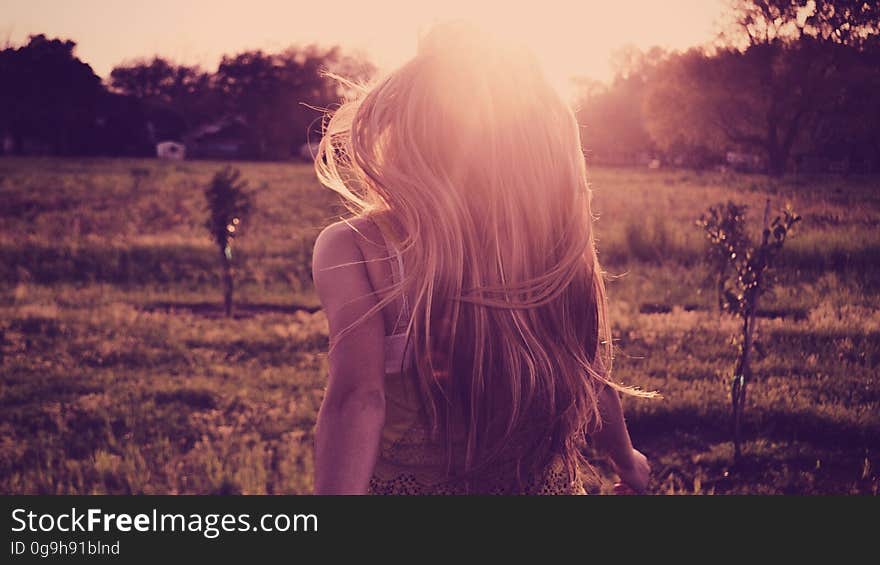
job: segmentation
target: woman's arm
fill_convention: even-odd
[[[603,425],[595,432],[591,436],[597,448],[610,456],[616,472],[624,483],[638,492],[644,491],[647,486],[650,471],[650,467],[645,456],[637,450],[633,448],[624,417],[619,395],[616,390],[606,385],[599,394],[598,402]]]
[[[377,456],[385,414],[384,383],[384,325],[380,314],[375,314],[361,323],[352,331],[341,337],[339,333],[360,318],[378,302],[368,277],[362,253],[355,240],[355,234],[348,225],[340,223],[326,228],[316,240],[313,258],[313,279],[329,322],[331,350],[329,356],[329,380],[318,416],[315,444],[315,494],[366,494]]]

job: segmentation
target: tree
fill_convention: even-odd
[[[179,102],[189,97],[196,96],[204,89],[209,77],[208,73],[203,73],[199,68],[182,65],[176,65],[160,57],[155,57],[150,60],[140,60],[116,67],[111,71],[110,84],[113,89],[141,100],[150,100],[171,103]]]
[[[217,117],[222,109],[213,88],[211,75],[196,66],[177,65],[157,56],[150,60],[138,60],[113,68],[110,77],[110,87],[116,93],[132,97],[142,103],[146,117],[153,125],[158,139],[181,138],[184,132]]]
[[[837,74],[839,78],[836,99],[818,109],[816,117],[805,132],[804,146],[799,150],[807,156],[820,156],[827,160],[848,163],[848,170],[870,172],[880,168],[880,87],[880,36],[874,36],[874,41],[863,43],[859,49],[838,47]]]
[[[23,152],[27,145],[39,147],[40,151],[64,155],[88,153],[93,146],[97,114],[104,94],[100,79],[96,76],[91,67],[75,56],[76,44],[71,40],[51,39],[41,34],[30,36],[27,44],[18,48],[8,47],[0,52],[0,117],[0,130],[12,138],[14,152]]]
[[[836,72],[831,65],[831,51],[810,40],[803,40],[794,45],[778,43],[751,45],[744,51],[726,48],[712,52],[696,49],[670,59],[649,89],[646,102],[648,129],[661,146],[668,146],[677,141],[703,142],[718,149],[737,149],[763,155],[770,175],[780,175],[784,173],[793,149],[821,110],[834,102],[840,93],[841,83],[835,80]]]
[[[760,244],[755,245],[751,243],[744,226],[746,207],[731,202],[709,208],[697,222],[698,226],[702,227],[709,242],[707,260],[712,270],[718,272],[722,309],[740,318],[741,330],[739,342],[739,353],[731,382],[731,399],[735,464],[741,461],[741,428],[747,387],[752,378],[750,361],[754,329],[759,298],[766,293],[770,285],[768,272],[783,246],[793,226],[802,219],[789,208],[785,209],[770,222],[769,218],[770,204],[769,198],[765,207]]]
[[[313,46],[293,47],[278,54],[271,54],[260,51],[250,51],[224,57],[215,76],[215,86],[224,103],[224,110],[227,115],[241,117],[248,123],[251,133],[250,152],[253,157],[261,159],[288,157],[307,141],[310,128],[317,127],[321,113],[314,108],[326,108],[338,102],[343,93],[342,86],[326,75],[324,71],[337,69],[343,73],[350,70],[363,74],[371,73],[373,68],[370,64],[345,55],[337,48],[325,49]]]
[[[876,37],[880,9],[873,4],[843,0],[739,0],[733,3],[732,21],[720,47],[695,49],[669,58],[648,89],[646,108],[648,130],[662,148],[684,140],[690,142],[705,141],[719,150],[736,149],[763,155],[770,175],[784,174],[794,150],[808,144],[823,120],[828,124],[829,116],[853,115],[852,108],[843,105],[848,89],[859,88],[851,68],[856,54],[862,52]]]
[[[742,47],[746,45],[768,44],[778,41],[796,41],[809,38],[824,43],[831,43],[859,48],[874,35],[880,34],[880,4],[863,0],[731,0],[729,28],[722,33],[722,39],[728,43]]]
[[[205,224],[219,250],[223,269],[225,314],[231,318],[233,309],[234,275],[233,262],[233,241],[240,235],[243,223],[253,207],[253,196],[247,190],[247,182],[242,180],[240,171],[229,166],[215,174],[205,191],[205,195],[208,205],[209,217]]]
[[[583,129],[583,143],[589,157],[608,162],[633,163],[640,154],[654,153],[655,144],[648,133],[642,110],[645,87],[650,81],[656,67],[666,54],[657,47],[645,54],[633,48],[628,48],[615,53],[616,74],[612,84],[607,86],[595,81],[580,80],[581,95],[576,110],[578,121]]]
[[[117,156],[155,156],[155,131],[149,127],[150,121],[146,110],[140,101],[130,96],[107,92],[104,96],[98,112],[98,125],[95,138],[96,142],[92,149],[95,154]]]

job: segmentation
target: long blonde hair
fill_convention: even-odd
[[[469,476],[503,458],[516,460],[518,477],[539,471],[554,456],[561,456],[572,480],[577,470],[586,433],[601,424],[597,398],[601,385],[636,393],[609,380],[613,356],[603,277],[595,249],[591,200],[578,128],[573,112],[546,80],[530,52],[514,44],[489,39],[484,32],[462,23],[437,25],[420,42],[418,53],[412,60],[336,110],[326,123],[315,163],[320,182],[341,194],[355,215],[381,219],[382,232],[398,243],[408,275],[391,289],[367,316],[373,315],[404,294],[414,299],[407,330],[415,361],[412,370],[431,428],[447,447],[450,474]]]

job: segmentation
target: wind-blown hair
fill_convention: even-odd
[[[341,194],[355,215],[373,217],[387,236],[397,243],[406,265],[406,278],[393,286],[367,317],[406,293],[413,307],[406,331],[414,354],[413,374],[432,430],[446,446],[450,475],[469,476],[502,459],[516,461],[519,477],[536,472],[560,455],[571,478],[576,474],[586,433],[601,425],[597,396],[604,385],[635,394],[645,394],[613,383],[609,378],[613,357],[603,278],[594,243],[591,192],[587,182],[578,125],[571,109],[548,83],[530,52],[520,47],[493,39],[466,24],[437,25],[421,40],[416,57],[335,111],[326,123],[315,163],[320,182]]]

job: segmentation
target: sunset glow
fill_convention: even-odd
[[[76,40],[80,57],[92,65],[98,75],[106,77],[114,66],[127,60],[158,54],[186,64],[198,63],[208,69],[214,68],[222,55],[249,49],[280,50],[292,44],[316,42],[325,45],[337,44],[366,54],[382,68],[392,68],[414,54],[418,36],[434,22],[449,19],[468,19],[496,33],[508,34],[530,46],[542,61],[552,81],[564,89],[571,76],[586,76],[607,81],[612,75],[610,59],[616,50],[627,45],[645,48],[656,45],[677,49],[711,41],[717,30],[716,21],[721,11],[720,0],[674,0],[662,3],[649,0],[613,3],[590,1],[579,2],[552,0],[517,8],[511,2],[451,0],[444,2],[420,3],[385,0],[366,2],[343,0],[331,3],[272,0],[249,1],[246,11],[239,2],[194,0],[185,2],[158,0],[148,2],[93,0],[61,3],[48,0],[6,0],[0,20],[0,37],[18,44],[35,32]]]

